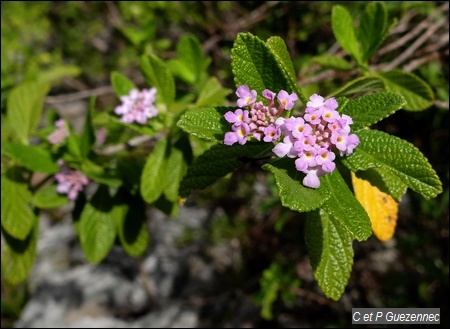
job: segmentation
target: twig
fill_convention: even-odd
[[[96,96],[108,94],[115,92],[112,86],[103,86],[88,90],[83,90],[78,92],[56,96],[47,96],[45,100],[46,104],[53,104],[69,102],[91,97],[92,96]]]
[[[159,133],[151,136],[149,135],[142,135],[131,138],[128,142],[122,144],[114,145],[109,146],[103,149],[100,149],[95,152],[100,155],[110,155],[126,149],[131,147],[135,147],[146,142],[148,142],[154,140],[158,140],[165,134],[163,133]]]
[[[418,35],[423,31],[421,30],[427,29],[429,25],[436,16],[441,13],[448,9],[448,2],[437,9],[435,12],[405,35],[394,42],[389,44],[378,51],[378,55],[382,55],[388,52],[400,47],[413,38]]]
[[[391,62],[384,67],[383,70],[388,71],[394,68],[399,66],[399,64],[405,61],[414,54],[415,51],[432,35],[443,25],[448,21],[448,17],[442,17],[437,23],[433,25],[423,34],[405,51]]]

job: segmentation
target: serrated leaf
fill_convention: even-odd
[[[172,104],[175,98],[175,84],[173,76],[170,70],[164,62],[160,59],[154,55],[149,55],[147,56],[143,55],[140,60],[140,67],[146,81],[148,85],[157,88],[156,99],[165,104],[169,109]]]
[[[95,109],[95,103],[96,97],[91,97],[88,111],[87,112],[85,121],[82,133],[80,137],[80,152],[82,157],[87,158],[90,153],[94,144],[96,139],[93,126],[92,119],[94,117]]]
[[[138,197],[133,197],[125,191],[119,189],[118,197],[114,198],[115,202],[121,206],[124,206],[124,215],[116,216],[116,221],[117,233],[122,246],[128,254],[134,257],[139,257],[144,253],[148,245],[150,239],[148,231],[147,223],[146,208],[144,202]]]
[[[331,215],[323,211],[315,211],[307,214],[307,218],[305,228],[305,239],[308,250],[311,265],[315,279],[326,296],[336,301],[340,299],[348,282],[353,264],[353,260],[354,254],[352,246],[352,238],[348,231]]]
[[[303,174],[296,170],[293,159],[285,158],[276,161],[272,164],[267,163],[262,166],[263,169],[269,171],[274,175],[279,192],[280,198],[283,206],[295,211],[304,212],[310,211],[319,208],[330,196],[330,192],[327,188],[327,186],[322,184],[318,189],[312,189],[302,185]]]
[[[116,218],[124,215],[124,205],[114,204],[108,190],[108,186],[100,185],[90,201],[86,204],[81,214],[78,225],[80,241],[83,251],[88,261],[95,264],[103,260],[110,250],[116,237],[115,223],[119,220]]]
[[[276,58],[278,65],[282,71],[285,77],[288,81],[290,85],[290,90],[296,93],[299,98],[305,105],[308,101],[304,95],[297,82],[297,77],[287,48],[284,40],[277,36],[269,38],[266,42],[268,48]]]
[[[348,187],[338,170],[335,170],[333,173],[324,175],[323,184],[328,186],[331,195],[323,204],[321,208],[336,219],[351,235],[355,239],[359,241],[367,240],[372,234],[370,219],[366,211],[356,199],[351,191]]]
[[[357,30],[357,34],[361,49],[361,56],[362,62],[367,62],[372,56],[384,40],[388,26],[388,15],[384,4],[380,2],[370,2],[366,7],[360,19],[360,23]]]
[[[1,220],[2,226],[8,234],[16,239],[23,240],[28,236],[34,224],[35,219],[35,215],[29,204],[33,195],[28,189],[28,185],[22,176],[23,170],[18,167],[11,167],[6,173],[2,175],[1,184]]]
[[[221,178],[237,169],[243,164],[245,160],[266,155],[273,146],[271,143],[248,142],[244,145],[235,145],[229,146],[221,144],[215,145],[198,157],[188,169],[187,173],[184,177],[180,184],[180,189],[179,194],[181,198],[187,197],[192,190],[206,188]]]
[[[68,199],[67,196],[59,194],[56,190],[56,185],[50,185],[45,187],[40,190],[33,196],[32,201],[33,205],[39,208],[44,209],[48,209],[57,208],[62,206],[68,203]]]
[[[59,172],[59,167],[56,162],[52,158],[52,154],[48,151],[38,146],[31,146],[20,144],[15,143],[11,143],[4,146],[2,152],[13,159],[18,163],[30,170],[43,173],[47,173],[51,174]]]
[[[232,91],[229,89],[223,88],[215,77],[210,77],[201,91],[199,96],[196,102],[196,107],[217,106],[222,106],[225,104],[226,98]]]
[[[7,115],[8,121],[11,127],[21,144],[28,145],[28,138],[30,133],[34,131],[41,116],[45,97],[50,89],[50,85],[46,83],[26,82],[12,89],[9,93],[7,101]]]
[[[2,279],[5,279],[10,284],[15,285],[24,282],[28,277],[35,262],[37,246],[37,239],[39,231],[39,222],[36,217],[33,217],[32,227],[30,231],[24,239],[17,239],[10,235],[4,230],[3,223],[1,228],[2,236],[1,261]]]
[[[407,185],[402,182],[397,176],[388,170],[381,168],[371,168],[363,171],[359,171],[355,173],[357,177],[367,181],[372,185],[377,187],[380,191],[388,194],[394,198],[398,203],[406,191]]]
[[[144,166],[141,177],[141,184],[140,189],[142,197],[146,202],[151,203],[158,199],[162,193],[163,193],[166,181],[166,168],[168,156],[167,149],[168,141],[166,136],[158,142],[148,157]]]
[[[350,55],[359,63],[361,62],[361,57],[360,53],[357,39],[355,34],[355,30],[353,18],[349,12],[344,6],[340,5],[336,5],[332,7],[332,27],[333,33],[336,39],[344,50]]]
[[[115,71],[111,73],[111,84],[115,92],[119,97],[121,96],[128,95],[130,91],[134,89],[138,89],[132,81],[127,78],[127,77],[116,71]]]
[[[355,148],[355,152],[350,156],[341,160],[345,165],[354,172],[371,168],[382,168],[391,172],[397,176],[401,181],[414,191],[420,194],[427,199],[435,197],[442,192],[442,183],[424,155],[412,144],[404,140],[381,131],[373,130],[361,130],[357,132],[361,143]]]
[[[432,106],[434,99],[434,93],[429,85],[413,73],[403,71],[397,69],[387,72],[377,72],[373,74],[383,80],[386,90],[400,95],[404,97],[406,104],[402,107],[406,110],[413,111],[422,111]]]
[[[328,94],[326,98],[351,95],[358,93],[371,92],[384,90],[384,86],[383,82],[379,78],[373,77],[360,77],[346,83],[345,85],[339,88]]]
[[[378,239],[383,242],[391,239],[394,234],[398,215],[398,203],[389,195],[381,191],[375,186],[371,185],[368,181],[357,178],[353,172],[352,175],[352,180],[354,192],[357,199],[365,209],[368,214],[371,221],[373,232]]]
[[[351,126],[352,132],[372,125],[391,115],[401,108],[405,103],[403,97],[391,92],[381,92],[373,94],[366,95],[350,100],[342,111],[342,113],[349,115],[353,119],[353,123]]]
[[[204,108],[197,108],[186,111],[180,118],[177,124],[182,130],[194,136],[211,141],[223,141],[225,133],[231,130],[231,125],[225,120],[224,115],[227,111],[233,111],[237,108],[229,107],[208,107]]]
[[[324,68],[328,69],[332,69],[338,71],[348,71],[352,69],[353,69],[353,65],[343,58],[335,55],[318,55],[320,56],[315,56],[311,59],[312,61],[313,62],[318,64]]]
[[[231,63],[234,76],[234,80],[237,87],[245,84],[249,86],[250,90],[256,90],[258,93],[257,99],[263,101],[262,90],[267,89],[277,93],[281,90],[285,90],[290,93],[292,91],[291,84],[284,73],[274,55],[263,41],[250,33],[239,33],[234,43],[231,53],[232,62]]]

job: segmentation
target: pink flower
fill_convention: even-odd
[[[63,160],[59,159],[58,163],[60,166],[60,173],[55,174],[55,178],[58,183],[56,187],[57,192],[61,194],[67,194],[69,199],[72,200],[76,199],[79,192],[83,190],[84,186],[90,183],[88,179],[81,171],[73,169],[66,165]]]
[[[48,141],[52,144],[54,145],[62,143],[69,135],[69,133],[66,127],[66,123],[64,119],[60,119],[54,122],[57,129],[51,133],[48,137]]]
[[[121,121],[129,123],[137,122],[141,124],[145,124],[149,118],[154,117],[158,115],[158,111],[154,104],[155,100],[155,96],[157,92],[156,88],[152,88],[150,89],[145,89],[140,92],[138,90],[134,89],[130,91],[129,95],[121,96],[120,98],[122,102],[121,105],[117,106],[114,110],[115,113],[122,116]]]
[[[237,102],[238,107],[243,107],[251,104],[255,102],[256,100],[257,93],[254,89],[250,91],[248,85],[242,85],[237,88],[236,94],[239,98]]]

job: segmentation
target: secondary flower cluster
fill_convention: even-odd
[[[281,116],[282,111],[292,109],[297,98],[295,93],[289,95],[286,91],[282,90],[277,95],[278,107],[274,106],[275,93],[265,89],[263,95],[268,101],[269,105],[265,106],[260,102],[256,102],[256,91],[250,89],[245,85],[239,87],[236,93],[239,98],[238,103],[239,108],[235,112],[228,111],[224,116],[227,121],[233,124],[232,131],[225,134],[224,144],[231,145],[237,142],[242,145],[246,143],[248,137],[252,135],[255,139],[267,142],[278,142],[272,150],[276,156],[295,158],[295,165],[297,170],[306,174],[302,182],[306,187],[316,188],[320,186],[319,176],[333,172],[336,166],[334,162],[337,152],[341,156],[350,155],[359,143],[358,135],[350,133],[350,126],[353,122],[351,117],[344,114],[340,115],[337,111],[338,104],[335,98],[325,100],[321,95],[313,94],[307,103],[304,117],[292,117],[286,118]],[[250,111],[240,108],[249,105]]]
[[[58,183],[56,187],[57,192],[61,194],[67,194],[69,199],[72,200],[76,199],[79,192],[83,190],[84,186],[90,183],[88,179],[81,171],[70,168],[62,159],[58,160],[58,164],[60,167],[60,173],[55,174],[55,178]]]
[[[155,96],[157,92],[156,88],[152,88],[150,89],[143,89],[141,92],[136,89],[131,90],[129,94],[124,96],[120,97],[122,103],[114,109],[115,113],[122,116],[121,121],[128,123],[132,123],[136,121],[141,124],[145,124],[149,118],[154,117],[158,115],[158,111],[154,104],[155,100]]]
[[[69,133],[66,127],[66,124],[64,119],[60,119],[54,122],[56,129],[55,131],[54,131],[47,137],[49,142],[54,145],[62,143],[69,135]]]

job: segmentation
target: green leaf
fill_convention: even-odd
[[[360,19],[360,23],[356,33],[361,46],[361,56],[362,62],[368,62],[368,61],[382,43],[387,35],[386,31],[388,27],[388,14],[384,4],[381,2],[370,2],[366,7],[364,12]]]
[[[116,204],[120,204],[120,207],[124,207],[125,210],[121,216],[116,216],[116,226],[119,239],[124,250],[130,255],[134,257],[139,257],[144,253],[148,245],[150,239],[148,231],[147,223],[146,208],[144,203],[141,198],[132,196],[127,192],[123,190],[119,190],[117,197],[114,198]]]
[[[352,17],[348,10],[342,5],[336,5],[332,7],[332,29],[335,37],[341,46],[349,55],[353,56],[358,63],[361,63],[361,57],[356,37],[355,32],[354,22]]]
[[[172,202],[178,203],[179,199],[179,195],[178,194],[180,183],[187,171],[188,165],[190,165],[192,161],[192,150],[190,145],[189,140],[187,135],[182,135],[174,144],[170,149],[170,154],[167,161],[166,168],[166,180],[164,190],[164,194],[167,199]]]
[[[331,195],[323,204],[321,208],[336,219],[342,227],[346,228],[353,238],[357,239],[359,241],[363,241],[369,238],[372,234],[371,224],[370,219],[366,211],[354,196],[352,192],[348,187],[338,170],[335,170],[333,173],[324,175],[323,184],[328,185]]]
[[[348,71],[352,69],[353,69],[353,65],[343,58],[335,55],[320,55],[318,56],[314,56],[312,59],[313,62],[318,64],[324,68],[328,69],[332,69],[338,71]]]
[[[163,192],[166,182],[166,170],[168,158],[168,143],[167,136],[158,142],[148,157],[144,166],[141,177],[141,184],[140,189],[142,197],[146,202],[151,203],[158,199]]]
[[[32,199],[32,203],[37,207],[43,209],[48,209],[57,208],[62,206],[68,203],[68,200],[67,196],[59,194],[56,190],[56,185],[50,185],[45,187],[40,190],[34,195]]]
[[[99,263],[109,252],[114,242],[116,235],[115,223],[117,222],[119,217],[124,215],[124,205],[114,204],[108,190],[108,186],[100,185],[90,201],[85,206],[81,214],[78,225],[81,246],[89,262],[94,263]]]
[[[88,159],[84,159],[81,165],[81,171],[87,176],[98,183],[107,185],[116,188],[122,185],[121,179],[113,174],[109,173],[101,166],[93,162]]]
[[[35,129],[41,116],[45,97],[50,89],[50,85],[46,83],[27,82],[17,86],[10,91],[7,101],[7,115],[10,126],[15,133],[20,143],[28,145],[28,137]]]
[[[3,219],[1,228],[2,236],[1,261],[2,279],[5,279],[10,284],[15,285],[24,282],[27,278],[35,262],[37,246],[37,239],[39,231],[39,222],[36,217],[32,217],[32,226],[30,231],[24,239],[17,239],[9,234],[3,227]]]
[[[205,188],[211,185],[219,179],[232,172],[244,164],[246,160],[250,160],[255,157],[265,156],[272,147],[273,149],[273,144],[269,143],[248,142],[244,145],[236,145],[229,146],[221,144],[215,145],[198,157],[188,169],[187,173],[184,177],[180,184],[179,196],[183,198],[189,196],[192,190]]]
[[[201,43],[195,35],[187,34],[181,37],[177,44],[177,58],[169,61],[168,64],[169,66],[175,74],[188,83],[193,84],[200,79],[202,73],[206,66],[206,61],[203,54]]]
[[[2,175],[1,186],[1,221],[3,229],[10,235],[16,239],[23,240],[28,236],[35,222],[35,215],[29,204],[33,195],[31,193],[28,189],[28,185],[23,177],[23,170],[18,167],[10,167],[4,175]]]
[[[134,89],[138,89],[132,81],[130,80],[125,76],[118,72],[115,71],[111,73],[111,84],[114,89],[116,94],[120,97],[121,96],[128,95],[130,91]]]
[[[164,62],[160,59],[154,55],[149,55],[147,56],[143,55],[140,60],[140,67],[145,79],[149,86],[154,86],[157,90],[156,99],[165,104],[169,109],[175,98],[175,84],[173,76],[170,70]]]
[[[410,111],[420,111],[428,108],[434,103],[434,94],[430,86],[425,82],[414,74],[395,69],[387,72],[377,72],[373,74],[380,78],[384,82],[386,90],[403,96],[406,102],[403,108]]]
[[[303,186],[302,181],[305,175],[296,170],[293,159],[286,158],[275,161],[273,164],[266,163],[261,167],[274,175],[279,192],[280,198],[283,206],[295,211],[304,212],[310,211],[319,208],[330,196],[327,186],[323,184],[318,188],[314,189]]]
[[[276,59],[278,65],[283,73],[284,76],[288,81],[290,85],[290,90],[296,92],[298,97],[305,105],[308,101],[304,95],[297,82],[297,76],[294,69],[288,50],[285,43],[283,39],[277,36],[269,38],[266,42],[268,48],[272,53]]]
[[[374,77],[360,77],[346,83],[345,85],[339,88],[328,94],[326,98],[351,95],[358,93],[371,92],[377,91],[384,90],[384,85],[382,81],[378,78]]]
[[[277,92],[281,90],[292,91],[291,84],[283,70],[272,52],[262,40],[255,36],[249,33],[239,33],[235,41],[231,51],[232,65],[232,69],[236,86],[247,84],[251,90],[256,90],[258,93],[257,99],[263,101],[262,90],[267,89]]]
[[[405,104],[405,100],[401,96],[394,93],[386,92],[377,93],[363,96],[350,100],[342,111],[342,113],[349,115],[353,119],[353,123],[351,126],[352,132],[369,126],[378,122],[394,113],[398,110]]]
[[[227,111],[233,111],[237,108],[229,107],[208,107],[204,108],[197,108],[186,111],[180,118],[177,124],[183,131],[200,138],[212,141],[223,141],[225,133],[231,130],[231,125],[225,120],[224,115]]]
[[[95,142],[96,137],[95,136],[94,129],[92,121],[94,116],[95,110],[95,97],[91,97],[90,102],[89,109],[88,109],[82,133],[80,137],[80,152],[82,157],[85,158],[89,155]]]
[[[323,211],[316,211],[308,213],[305,228],[305,239],[307,246],[311,265],[315,279],[322,290],[327,297],[336,301],[339,300],[344,292],[349,280],[353,263],[354,252],[352,246],[352,240],[351,236],[333,216]]]
[[[56,162],[53,161],[51,153],[38,146],[30,146],[14,143],[5,145],[2,152],[13,159],[18,163],[30,170],[43,173],[47,173],[51,174],[59,172],[59,167]]]
[[[222,87],[216,77],[209,78],[201,92],[196,102],[196,107],[216,106],[220,106],[224,105],[226,101],[226,97],[231,93],[231,89],[227,89]]]
[[[359,170],[366,170],[370,168],[382,168],[396,175],[400,180],[414,191],[420,194],[426,199],[433,198],[442,192],[442,184],[436,173],[420,150],[410,143],[402,139],[377,130],[361,130],[357,132],[361,143],[355,148],[355,152],[350,156],[342,159],[343,163],[351,170],[355,172]]]

